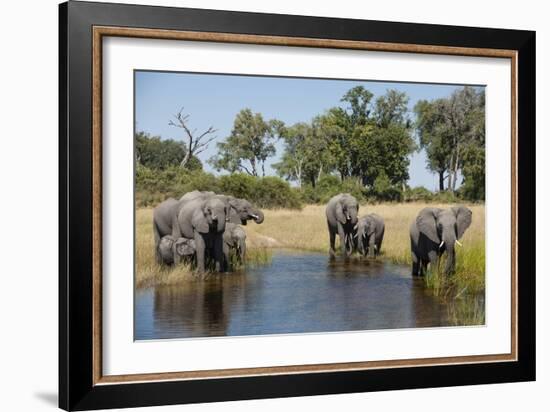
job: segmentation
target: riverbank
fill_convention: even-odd
[[[329,246],[328,233],[326,225],[325,207],[321,205],[307,205],[301,210],[280,209],[276,210],[264,210],[265,220],[261,225],[250,223],[244,227],[247,233],[248,257],[249,264],[266,263],[271,260],[271,248],[282,248],[327,253]],[[470,294],[483,292],[485,283],[485,205],[468,205],[473,214],[471,227],[467,230],[461,242],[463,247],[457,247],[457,257],[456,274],[451,277],[443,277],[434,272],[426,277],[426,284],[438,294]],[[360,216],[370,213],[377,213],[384,218],[386,227],[384,239],[381,250],[381,259],[386,259],[392,262],[411,265],[409,230],[410,223],[414,220],[419,210],[429,205],[420,203],[391,204],[361,205]],[[152,208],[144,208],[136,210],[136,286],[140,287],[162,284],[170,284],[195,278],[186,266],[173,267],[161,267],[156,264],[153,251],[152,216]],[[428,204],[432,207],[448,207],[448,205]]]
[[[282,209],[265,211],[265,220],[262,225],[248,224],[245,229],[252,245],[269,246],[264,239],[273,239],[279,247],[328,253],[329,242],[324,205],[307,205],[301,211]],[[456,274],[451,277],[440,276],[436,273],[431,273],[426,278],[426,284],[438,294],[459,293],[482,293],[485,286],[485,206],[478,204],[468,205],[472,212],[472,223],[461,240],[463,247],[457,247]],[[366,205],[360,207],[360,216],[370,213],[377,213],[385,219],[385,234],[381,250],[381,258],[396,263],[411,265],[409,228],[420,210],[426,206],[446,208],[450,205],[415,203],[405,203],[401,204],[387,203],[388,204]]]

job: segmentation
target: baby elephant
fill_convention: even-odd
[[[174,263],[174,253],[176,253],[182,257],[183,262],[191,263],[195,254],[195,243],[194,239],[180,238],[176,240],[171,235],[167,235],[162,237],[159,244],[158,249],[159,254],[162,259],[162,264],[171,265]]]
[[[384,236],[385,226],[383,218],[376,214],[372,213],[362,217],[358,220],[356,238],[357,236],[357,249],[362,256],[375,257],[379,255],[383,238]]]
[[[244,263],[246,251],[246,232],[240,225],[228,222],[226,224],[225,231],[223,235],[223,251],[226,271],[231,261],[231,252],[233,251],[239,263]]]

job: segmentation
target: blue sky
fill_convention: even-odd
[[[418,100],[447,97],[460,85],[445,85],[316,79],[307,79],[230,75],[135,71],[135,90],[136,130],[167,138],[182,140],[182,130],[168,125],[169,121],[180,108],[184,106],[184,112],[190,115],[189,127],[200,132],[212,126],[217,130],[218,142],[230,135],[235,116],[242,108],[249,108],[254,112],[260,112],[265,120],[276,118],[290,125],[297,122],[308,121],[332,107],[340,104],[341,97],[352,87],[362,85],[376,96],[385,94],[386,90],[391,88],[406,92],[409,97],[410,115],[413,119],[412,109]],[[422,151],[412,154],[409,170],[409,185],[414,186],[422,185],[432,190],[436,188],[436,176],[426,170],[426,154]],[[214,141],[199,157],[206,170],[215,172],[206,161],[217,152]],[[267,161],[266,174],[275,174],[270,165],[277,162],[283,151],[283,142],[277,142],[277,155]]]

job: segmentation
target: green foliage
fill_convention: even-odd
[[[136,206],[153,206],[170,197],[178,199],[184,194],[192,190],[210,191],[247,199],[258,207],[267,208],[292,208],[296,209],[302,207],[299,195],[287,182],[277,177],[255,177],[240,173],[218,177],[202,171],[188,171],[179,167],[173,167],[163,170],[150,169],[139,165],[136,171]]]
[[[426,150],[428,161],[427,168],[439,175],[439,191],[445,190],[445,179],[447,184],[447,191],[455,191],[457,187],[459,172],[464,176],[464,186],[461,190],[463,196],[470,200],[484,200],[485,194],[485,97],[484,90],[478,90],[467,86],[455,91],[451,96],[430,101],[423,100],[418,102],[415,107],[417,118],[416,124],[420,146]]]
[[[298,209],[301,207],[301,203],[298,194],[292,190],[289,184],[280,178],[272,176],[268,176],[257,180],[255,193],[252,199],[257,206],[267,208],[285,208]]]
[[[333,166],[333,156],[330,150],[330,140],[332,136],[329,129],[325,128],[321,123],[321,118],[317,117],[310,123],[298,123],[285,129],[281,137],[282,137],[285,143],[285,148],[282,156],[280,162],[273,165],[278,175],[290,181],[295,181],[300,186],[305,183],[315,186],[318,179],[324,171],[330,171]]]
[[[401,188],[392,183],[390,179],[383,170],[381,173],[379,173],[375,180],[371,190],[372,195],[378,200],[387,201],[399,201],[402,199],[402,195]]]
[[[157,136],[151,136],[144,132],[137,132],[135,136],[135,142],[136,159],[138,164],[153,169],[159,169],[163,170],[175,166],[179,166],[186,153],[186,147],[183,142],[170,139],[162,139]],[[199,159],[193,156],[186,165],[187,170],[198,170],[202,169],[202,165]]]
[[[257,178],[243,173],[233,173],[235,174],[221,176],[219,179],[221,192],[225,194],[240,198],[251,199],[255,195],[257,182]]]
[[[230,136],[224,141],[217,143],[218,150],[218,154],[208,161],[218,170],[225,170],[232,173],[237,172],[245,172],[253,176],[259,176],[261,171],[261,175],[265,177],[265,170],[264,166],[267,159],[275,154],[275,147],[274,143],[276,139],[284,130],[284,126],[282,122],[275,120],[265,121],[260,113],[254,113],[248,108],[240,111],[235,118],[233,128]]]
[[[407,202],[428,202],[432,201],[434,197],[434,193],[422,186],[412,188],[406,188],[403,194],[403,200]]]
[[[190,171],[177,166],[173,166],[163,170],[156,170],[139,165],[136,169],[136,202],[138,206],[147,206],[156,204],[169,197],[180,198],[184,193],[195,190],[204,190],[219,191],[219,180],[212,174],[203,172],[202,170]]]

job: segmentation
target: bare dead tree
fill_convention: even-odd
[[[189,114],[183,114],[183,106],[174,116],[174,120],[169,120],[169,125],[179,128],[184,130],[184,138],[187,140],[186,145],[186,152],[180,164],[181,167],[184,168],[192,156],[196,156],[206,150],[208,146],[218,136],[211,136],[218,131],[211,126],[202,133],[198,134],[196,129],[191,130],[188,125]]]

